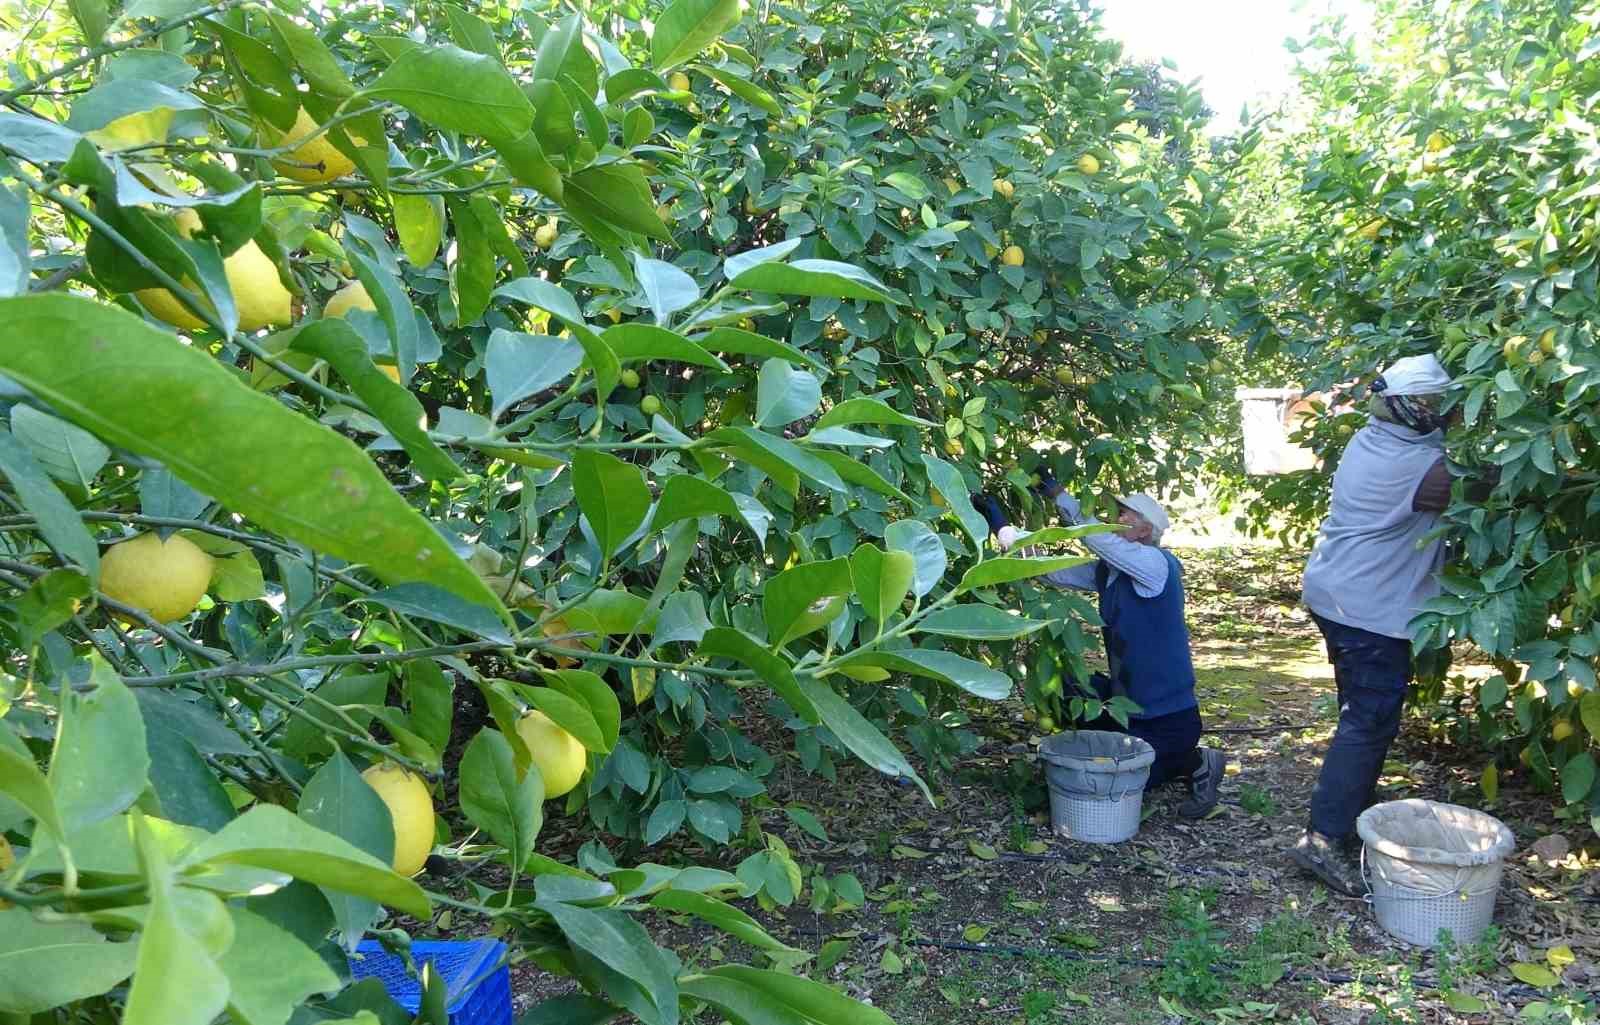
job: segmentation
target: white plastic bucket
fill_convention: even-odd
[[[1107,844],[1125,841],[1137,833],[1142,811],[1142,795],[1155,754],[1150,744],[1138,738],[1116,732],[1083,730],[1060,733],[1044,740],[1040,747],[1049,792],[1052,830],[1067,839]]]
[[[1436,946],[1441,930],[1449,930],[1454,943],[1467,944],[1478,940],[1491,924],[1504,859],[1515,849],[1515,837],[1502,822],[1483,812],[1459,806],[1417,799],[1378,803],[1361,814],[1356,826],[1363,843],[1363,867],[1377,919],[1386,931],[1404,942],[1423,947]]]

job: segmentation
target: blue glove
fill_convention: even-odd
[[[971,497],[972,506],[983,516],[992,532],[996,532],[1008,524],[1007,516],[998,501],[992,496],[985,494],[979,494]]]

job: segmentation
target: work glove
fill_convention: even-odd
[[[970,497],[973,506],[985,519],[992,533],[997,532],[1008,523],[1008,519],[999,502],[991,495],[981,493]]]

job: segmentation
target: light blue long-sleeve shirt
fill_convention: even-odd
[[[1169,570],[1168,560],[1157,547],[1130,540],[1118,533],[1098,533],[1081,538],[1093,554],[1109,565],[1112,581],[1120,573],[1132,578],[1135,594],[1148,598],[1159,596],[1166,587]],[[1045,574],[1044,579],[1055,586],[1083,590],[1096,590],[1094,562]],[[1056,496],[1055,503],[1065,522],[1073,526],[1098,523],[1096,519],[1084,515],[1079,501],[1064,491]]]

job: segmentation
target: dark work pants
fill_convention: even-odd
[[[1339,841],[1354,833],[1356,817],[1370,804],[1389,748],[1398,732],[1404,699],[1411,675],[1410,643],[1313,616],[1326,641],[1329,660],[1334,668],[1339,705],[1339,720],[1311,800],[1310,823],[1312,830]]]
[[[1174,779],[1190,777],[1201,765],[1201,756],[1196,746],[1203,730],[1197,706],[1155,718],[1131,719],[1126,728],[1104,713],[1097,721],[1085,724],[1084,729],[1104,730],[1129,734],[1150,743],[1156,755],[1145,789],[1152,789]]]

